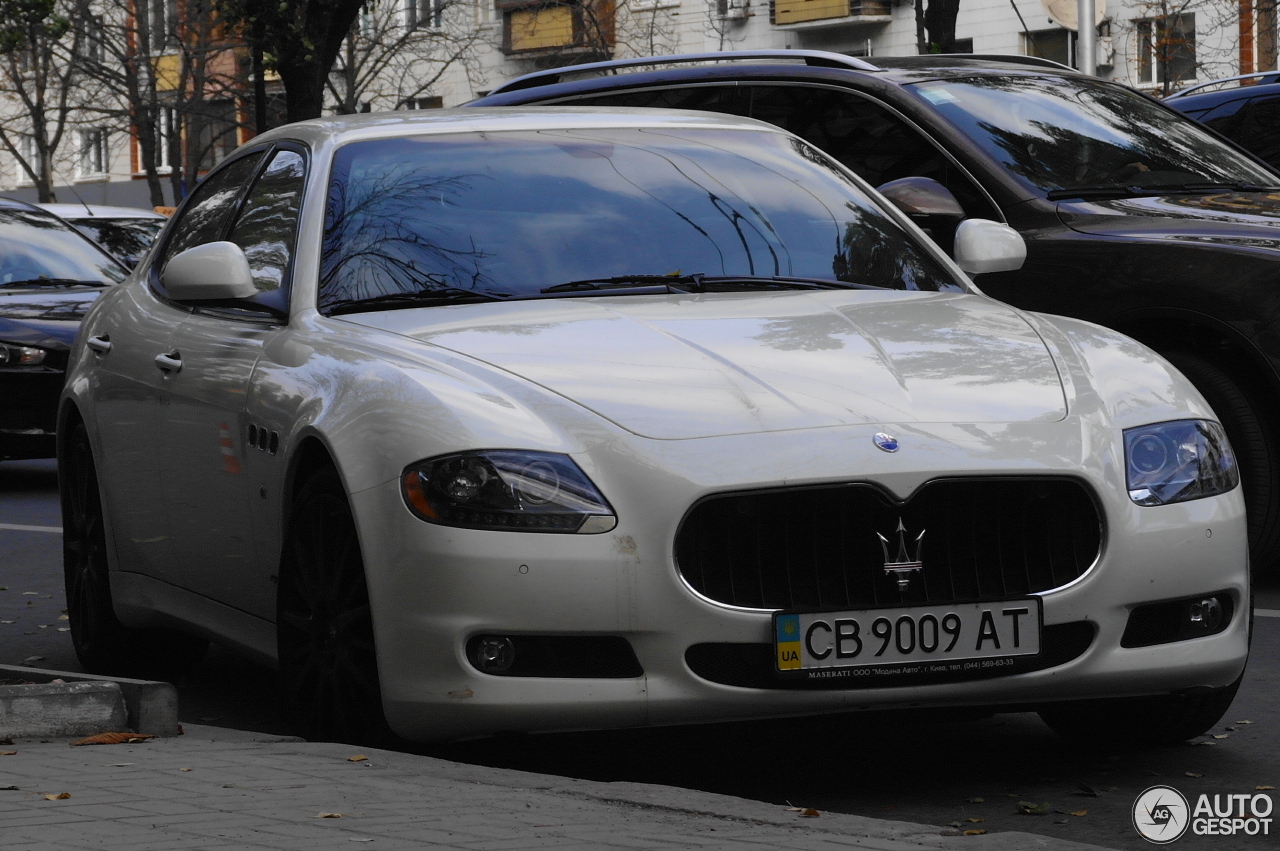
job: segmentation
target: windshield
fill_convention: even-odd
[[[1046,193],[1083,187],[1114,188],[1134,187],[1171,190],[1205,188],[1204,184],[1276,186],[1280,177],[1205,132],[1195,122],[1122,87],[1084,79],[986,76],[955,81],[931,82],[908,87],[1029,187]]]
[[[775,132],[679,128],[627,129],[512,131],[396,138],[347,144],[336,152],[330,184],[321,270],[320,306],[323,310],[381,297],[387,305],[414,306],[391,296],[450,290],[508,298],[533,297],[565,283],[660,276],[781,276],[919,290],[962,289],[958,281],[830,160],[803,142]]]
[[[122,267],[78,233],[52,215],[33,210],[19,209],[0,209],[0,285],[49,279],[61,282],[80,281],[95,283],[112,283],[121,281],[127,274]]]

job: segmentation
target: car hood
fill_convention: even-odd
[[[103,287],[93,286],[6,287],[0,284],[0,340],[20,344],[69,348],[76,336],[80,322],[89,306],[103,291]]]
[[[658,439],[680,439],[866,423],[1008,422],[1057,421],[1066,416],[1065,397],[1057,369],[1041,338],[1015,309],[977,295],[877,291],[828,291],[784,293],[554,299],[354,314],[342,319],[395,332],[483,361],[568,398],[635,434]]]
[[[1222,243],[1264,248],[1280,248],[1280,193],[1240,192],[1224,192],[1211,194],[1188,194],[1058,203],[1058,215],[1065,225],[1078,232],[1102,235],[1166,238]]]

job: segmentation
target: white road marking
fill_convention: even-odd
[[[0,523],[0,531],[18,531],[35,532],[54,533],[61,534],[64,530],[59,526],[41,526],[31,525],[9,524]]]
[[[1264,617],[1280,618],[1280,610],[1274,609],[1254,609],[1254,615]]]

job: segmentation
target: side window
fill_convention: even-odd
[[[781,127],[807,140],[877,187],[889,181],[910,176],[928,177],[937,180],[953,193],[968,216],[998,220],[1002,218],[984,194],[936,145],[896,115],[877,104],[857,95],[832,89],[797,86],[754,85],[743,88],[750,107],[745,114]]]
[[[243,248],[256,285],[264,294],[276,293],[282,303],[272,305],[283,309],[286,305],[287,286],[294,246],[305,176],[305,161],[302,155],[292,150],[278,150],[253,186],[227,239]]]
[[[1210,119],[1205,122],[1275,168],[1280,168],[1280,96],[1254,97],[1232,117],[1218,121]]]
[[[227,225],[235,210],[235,203],[245,184],[252,176],[260,162],[263,153],[258,152],[239,159],[209,177],[198,187],[175,225],[162,256],[155,265],[155,270],[161,270],[171,257],[189,248],[222,239]]]

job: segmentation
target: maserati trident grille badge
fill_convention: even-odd
[[[880,541],[885,559],[883,567],[885,575],[895,577],[900,593],[907,590],[912,578],[922,572],[922,540],[925,534],[923,529],[915,539],[915,548],[914,559],[908,554],[906,540],[906,529],[900,517],[897,528],[898,544],[896,557],[891,558],[889,550],[889,540],[879,532],[875,534]]]
[[[883,451],[891,453],[898,451],[899,447],[899,443],[897,438],[887,433],[880,432],[873,435],[873,442],[877,447]]]

